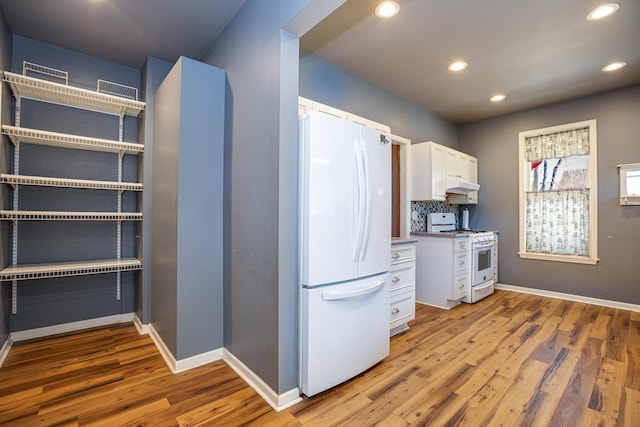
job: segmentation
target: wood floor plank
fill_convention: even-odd
[[[535,359],[528,359],[520,374],[514,381],[505,393],[497,407],[494,415],[488,422],[488,426],[513,426],[524,425],[523,421],[529,412],[535,412],[537,409],[535,398],[538,391],[538,385],[546,372],[548,365]]]
[[[148,404],[125,410],[108,417],[100,417],[102,418],[90,422],[84,423],[81,417],[79,421],[84,425],[98,427],[109,427],[123,425],[144,425],[149,416],[150,415],[164,409],[168,409],[170,405],[166,398],[162,398]]]
[[[626,367],[625,363],[614,360],[604,358],[594,386],[590,399],[588,407],[605,415],[614,419],[618,418],[620,407],[620,402],[624,387]]]
[[[621,416],[618,421],[618,425],[629,426],[637,426],[640,422],[640,391],[626,388],[625,391],[621,406]]]
[[[636,427],[640,414],[640,313],[500,290],[487,299],[445,310],[418,304],[410,329],[391,338],[391,354],[383,361],[353,379],[277,413],[222,360],[173,375],[148,336],[139,334],[131,323],[15,343],[0,371],[0,424],[13,426],[94,425],[141,425],[160,427],[182,425],[242,426],[408,426],[413,425],[473,427],[489,425],[521,426],[627,425]]]
[[[582,425],[582,420],[584,417],[584,410],[588,405],[595,382],[595,377],[590,377],[584,376],[578,372],[574,372],[567,387],[564,391],[549,422],[549,426],[562,427],[573,425]]]
[[[616,427],[617,423],[616,419],[606,415],[602,414],[602,413],[588,408],[585,412],[585,414],[582,425],[584,427],[595,427],[593,426],[602,427]],[[633,427],[632,425],[628,427]]]
[[[465,398],[466,402],[464,406],[457,411],[448,421],[448,425],[457,426],[485,425],[494,417],[497,405],[503,399],[506,392],[510,388],[514,381],[513,379],[494,374],[471,397]]]
[[[626,342],[627,344],[630,322],[630,313],[627,311],[617,310],[613,318],[611,326],[608,330],[607,336],[604,342],[604,346],[603,357],[613,360],[620,361],[624,361],[626,354]]]
[[[607,339],[608,331],[610,327],[612,320],[612,316],[610,315],[604,314],[604,310],[601,310],[590,332],[589,336],[593,338],[599,339],[603,341]]]
[[[628,345],[627,348],[626,369],[625,387],[630,388],[637,391],[640,391],[640,346]]]

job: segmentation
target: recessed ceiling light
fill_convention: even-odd
[[[587,16],[587,20],[598,20],[606,17],[616,12],[619,7],[619,3],[609,3],[597,7],[590,11]]]
[[[394,1],[386,1],[381,3],[376,7],[375,12],[378,17],[385,18],[389,18],[395,16],[399,11],[400,7],[398,3]]]
[[[505,95],[501,94],[497,94],[490,98],[490,101],[494,102],[498,102],[503,100],[507,97]]]
[[[464,69],[469,65],[464,61],[457,61],[452,63],[448,66],[448,69],[451,71],[459,71]]]
[[[607,72],[614,71],[624,67],[627,64],[624,62],[613,62],[609,64],[602,68],[602,71]]]

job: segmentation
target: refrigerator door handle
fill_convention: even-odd
[[[350,299],[369,295],[374,293],[378,291],[384,287],[386,279],[381,279],[372,285],[365,288],[360,289],[352,291],[342,292],[331,292],[322,294],[322,299],[325,301],[329,301]]]
[[[365,200],[364,207],[364,221],[362,244],[361,244],[359,261],[363,261],[366,256],[370,232],[370,224],[371,220],[370,216],[371,204],[371,187],[370,174],[369,159],[366,144],[361,140],[361,150],[364,173],[364,196]]]
[[[366,207],[365,192],[365,172],[363,162],[361,140],[354,140],[354,151],[356,163],[357,181],[357,194],[356,235],[356,242],[354,248],[354,262],[358,262],[360,260],[363,241],[365,224],[364,217]]]

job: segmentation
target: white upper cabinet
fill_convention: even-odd
[[[477,158],[461,153],[464,156],[463,160],[458,165],[461,171],[459,179],[476,184],[478,183],[478,163]],[[478,191],[472,191],[467,194],[449,194],[447,199],[449,203],[456,204],[478,204]],[[461,159],[460,155],[458,158]]]
[[[446,175],[449,177],[454,178],[465,181],[469,181],[468,172],[468,160],[469,156],[463,153],[452,149],[446,148],[446,158],[445,163]]]
[[[438,200],[442,201],[446,200],[445,187],[445,181],[446,173],[445,169],[446,157],[446,152],[445,147],[429,141],[411,145],[410,167],[411,181],[411,200],[415,201],[430,200]]]
[[[477,184],[477,171],[478,163],[476,158],[456,150],[429,141],[411,145],[411,201],[429,200],[446,201],[455,204],[476,204],[478,200],[478,192],[474,191],[467,194],[446,194],[446,179],[451,178],[461,181]]]

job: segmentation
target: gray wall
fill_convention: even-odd
[[[10,317],[10,331],[18,331],[112,315],[133,312],[134,306],[136,272],[124,272],[122,276],[122,296],[120,302],[116,298],[116,273],[52,279],[21,281],[18,288],[18,313]],[[116,258],[116,222],[36,221],[24,221],[19,223],[18,263],[31,263]],[[70,85],[95,90],[98,79],[104,79],[139,88],[140,71],[22,37],[14,36],[11,69],[20,74],[24,60],[68,71]],[[117,154],[20,144],[20,174],[104,180],[117,180]],[[21,126],[101,138],[118,139],[118,116],[93,112],[24,99],[22,103]],[[112,191],[63,189],[22,186],[20,190],[20,208],[27,210],[75,210],[116,211],[117,193]],[[122,234],[122,257],[130,257],[136,254],[136,223],[123,221]],[[123,161],[123,181],[137,181],[137,156],[126,155]],[[127,117],[125,121],[124,141],[137,141],[137,118]],[[137,195],[126,191],[123,196],[123,211],[137,211]],[[3,243],[10,247],[8,237]]]
[[[461,149],[479,158],[480,201],[477,207],[471,209],[471,226],[498,230],[500,234],[499,278],[502,283],[636,304],[640,304],[640,289],[637,263],[640,258],[640,206],[619,206],[619,183],[618,164],[640,162],[640,119],[640,85],[627,88],[461,126]],[[595,265],[587,265],[520,259],[518,254],[518,132],[588,119],[597,119],[598,167],[598,220],[599,262]]]
[[[228,77],[228,126],[225,144],[225,208],[224,229],[225,277],[224,299],[225,347],[279,394],[297,387],[297,220],[297,152],[296,147],[298,75],[298,38],[281,32],[281,28],[312,1],[308,0],[281,0],[266,2],[262,0],[248,0],[204,57],[204,61],[224,69]]]
[[[153,152],[154,100],[156,91],[173,66],[173,64],[149,56],[142,70],[141,97],[146,103],[145,109],[141,115],[138,142],[145,144],[145,154],[139,158],[139,172],[138,181],[146,184],[151,190],[153,171]],[[142,260],[141,280],[137,281],[135,299],[135,308],[136,314],[143,324],[149,324],[151,320],[150,311],[151,268],[149,263],[144,262],[151,259],[151,215],[145,215],[140,226],[139,232],[142,244],[138,248],[137,257]],[[143,191],[141,203],[143,212],[152,212],[152,191]]]
[[[225,95],[225,71],[185,58],[180,58],[156,92],[154,118],[153,168],[156,172],[152,182],[151,255],[151,323],[178,360],[223,347],[223,269],[222,236],[223,158]]]
[[[5,343],[10,331],[10,300],[10,294],[11,282],[0,282],[0,347]],[[7,25],[2,11],[0,8],[0,69],[5,70],[10,69],[12,52],[12,39],[11,34]],[[10,241],[9,242],[10,230],[10,225],[8,221],[0,221],[0,269],[10,264],[11,260]],[[11,121],[11,97],[10,90],[3,84],[0,90],[0,122],[8,125]],[[0,143],[0,171],[7,171],[11,170],[12,158],[11,144],[6,136],[2,136]],[[6,185],[0,185],[0,201],[3,207],[10,206],[11,194],[10,187]]]
[[[424,109],[382,89],[322,59],[312,55],[301,53],[300,58],[300,96],[314,100],[322,103],[390,126],[392,133],[412,140],[413,143],[430,140],[454,148],[459,148],[458,133],[457,126]]]

